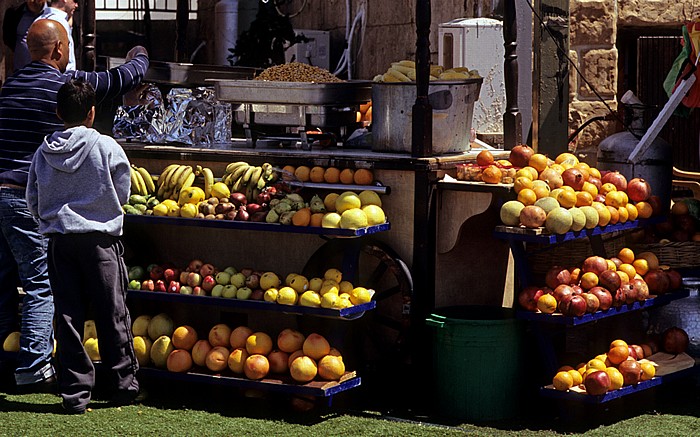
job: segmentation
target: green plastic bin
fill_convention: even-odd
[[[439,414],[469,421],[486,421],[506,419],[516,415],[520,392],[518,380],[522,357],[520,353],[522,330],[511,309],[482,306],[455,306],[438,309],[425,320],[427,324],[434,327],[433,350],[436,405]]]

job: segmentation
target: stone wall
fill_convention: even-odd
[[[570,56],[575,62],[583,77],[579,76],[573,68],[570,77],[570,90],[569,125],[572,132],[586,120],[595,116],[603,116],[609,113],[606,103],[613,110],[617,110],[618,80],[618,58],[617,35],[619,30],[625,28],[676,28],[693,16],[693,2],[689,0],[570,0]],[[594,152],[602,139],[616,132],[616,121],[593,123],[587,126],[576,139],[575,150],[581,152]]]

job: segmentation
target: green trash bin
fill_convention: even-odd
[[[455,306],[438,309],[425,320],[427,324],[434,327],[433,350],[436,405],[440,415],[471,421],[485,421],[507,419],[515,416],[520,393],[518,380],[522,357],[520,353],[522,330],[511,309],[482,306]]]

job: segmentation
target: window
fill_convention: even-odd
[[[150,14],[152,20],[171,20],[175,19],[177,7],[177,0],[95,0],[96,20],[143,20],[147,2],[148,3]],[[190,19],[195,20],[198,6],[198,0],[188,0],[190,14]]]

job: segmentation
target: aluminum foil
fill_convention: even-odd
[[[119,107],[115,117],[113,133],[116,138],[129,138],[151,143],[175,143],[184,145],[209,147],[215,144],[227,144],[231,142],[231,129],[232,113],[230,104],[216,101],[213,88],[200,87],[192,89],[186,88],[173,88],[168,92],[164,104],[152,91],[139,100],[137,105]]]

